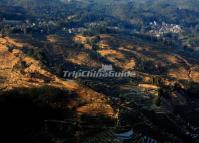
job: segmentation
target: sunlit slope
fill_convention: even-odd
[[[91,89],[82,85],[75,81],[71,80],[65,80],[61,79],[52,73],[48,71],[46,67],[39,61],[31,57],[30,57],[23,53],[23,47],[26,46],[26,47],[31,46],[30,44],[17,42],[15,40],[8,37],[0,38],[0,64],[1,62],[0,71],[0,84],[1,94],[14,90],[23,89],[21,92],[26,92],[27,90],[31,91],[26,95],[33,93],[33,95],[38,92],[42,99],[46,96],[55,96],[57,90],[53,91],[53,89],[58,89],[67,91],[66,94],[62,95],[67,97],[67,95],[70,100],[70,96],[72,96],[69,104],[62,102],[64,107],[76,109],[77,113],[94,115],[103,114],[109,116],[113,116],[114,112],[108,101],[108,98],[102,94],[98,93]],[[75,98],[69,93],[73,93],[76,94]],[[34,89],[38,89],[36,93]],[[84,104],[79,104],[80,101]]]

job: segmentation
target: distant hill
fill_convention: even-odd
[[[39,0],[0,0],[0,4],[3,4],[15,6],[29,7],[44,6],[50,6],[48,5],[55,6],[60,5],[62,2],[58,0],[41,0],[43,1]]]

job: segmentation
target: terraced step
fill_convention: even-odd
[[[109,130],[102,132],[92,137],[90,137],[83,141],[85,142],[82,143],[123,143],[119,140],[118,140],[114,134],[113,130]]]

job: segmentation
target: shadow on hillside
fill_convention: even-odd
[[[84,134],[81,136],[86,136],[91,133],[86,130],[98,131],[98,128],[101,128],[101,124],[112,125],[112,120],[107,117],[103,115],[94,116],[90,115],[82,115],[81,118],[78,118],[76,108],[86,103],[80,98],[76,94],[76,93],[54,87],[45,86],[38,88],[19,88],[4,92],[0,92],[0,112],[1,116],[0,121],[0,131],[3,132],[1,140],[5,139],[9,142],[16,142],[43,143],[53,143],[60,138],[65,140],[65,142],[69,142],[73,143],[77,139],[75,135],[76,131],[80,131]],[[91,129],[89,128],[91,125]]]
[[[51,87],[42,87],[40,88],[28,89],[24,88],[16,89],[6,92],[0,94],[0,114],[1,112],[0,125],[1,134],[9,143],[12,139],[13,141],[28,142],[30,143],[35,142],[37,143],[42,142],[50,142],[51,137],[46,133],[44,131],[44,120],[63,120],[68,118],[72,118],[75,114],[69,109],[64,109],[64,105],[61,104],[62,101],[65,106],[72,97],[72,96],[69,97],[68,92],[57,88]],[[58,102],[60,106],[56,105]]]

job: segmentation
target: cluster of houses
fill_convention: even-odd
[[[2,27],[3,25],[2,29],[7,26],[9,26],[9,27],[11,31],[9,32],[16,33],[23,33],[25,34],[29,32],[32,33],[30,32],[35,32],[42,33],[50,31],[51,28],[55,26],[56,26],[56,22],[55,22],[51,20],[47,21],[39,18],[33,21],[27,20],[24,21],[22,20],[9,20],[3,19],[1,22]]]
[[[3,19],[1,22],[3,26],[9,26],[12,33],[25,33],[23,34],[35,32],[40,33],[48,33],[52,30],[57,28],[57,22],[53,20],[47,20],[39,18],[38,18],[33,21],[34,20],[24,20],[26,21],[20,20],[9,20]],[[87,27],[66,27],[68,26],[61,27],[58,29],[67,34],[82,33],[83,33],[88,30],[88,27],[91,27],[96,26],[93,23],[92,24],[88,24]],[[2,28],[3,30],[3,27]]]
[[[151,30],[149,32],[150,34],[156,37],[160,37],[164,35],[165,34],[172,33],[177,34],[182,32],[182,29],[180,25],[174,24],[168,24],[164,22],[163,22],[160,24],[155,21],[154,22],[150,22],[150,24]]]

